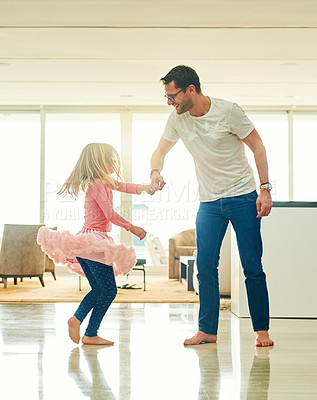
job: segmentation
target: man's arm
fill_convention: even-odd
[[[176,143],[177,142],[171,142],[165,139],[166,138],[161,138],[160,142],[159,142],[158,146],[152,155],[150,164],[152,172],[151,175],[151,183],[155,185],[156,189],[156,190],[160,190],[164,187],[165,183],[163,178],[160,174],[160,171],[163,169],[164,161],[166,155]],[[153,169],[157,169],[159,171],[153,171]]]
[[[261,184],[269,181],[268,176],[268,164],[266,155],[266,151],[260,136],[255,128],[253,130],[243,141],[251,150],[253,152],[256,165],[260,181]],[[273,204],[270,191],[264,189],[260,189],[260,193],[257,200],[257,209],[258,213],[257,217],[261,217],[269,215]]]

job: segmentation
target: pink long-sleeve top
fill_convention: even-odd
[[[121,227],[128,231],[131,227],[131,223],[123,218],[113,210],[113,195],[112,190],[116,190],[121,192],[133,194],[140,194],[136,192],[137,184],[119,182],[117,187],[112,187],[103,183],[99,179],[94,182],[94,184],[87,189],[85,200],[85,218],[84,229],[89,229],[106,232],[110,232],[112,228],[112,223]]]

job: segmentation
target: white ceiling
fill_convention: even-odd
[[[172,1],[136,0],[0,0],[0,105],[164,105],[163,89],[159,81],[174,65],[185,64],[194,67],[200,76],[204,94],[236,101],[243,105],[317,105],[317,0],[311,0],[204,0],[176,0]]]

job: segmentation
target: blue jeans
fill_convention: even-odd
[[[231,222],[236,234],[241,263],[243,268],[249,308],[254,331],[269,330],[269,305],[266,278],[261,261],[262,256],[261,219],[256,217],[257,213],[256,205],[257,193],[255,191],[248,194],[224,198],[214,201],[201,203],[197,214],[196,223],[197,255],[197,262],[200,306],[199,317],[199,330],[208,334],[217,334],[218,326],[220,301],[219,296],[218,267],[221,246],[229,221]]]
[[[74,315],[82,323],[88,313],[92,310],[88,325],[84,335],[91,337],[97,336],[98,330],[102,320],[109,307],[115,298],[117,293],[117,287],[112,266],[107,265],[97,262],[77,257],[77,259],[81,266],[91,287],[91,291],[84,297]]]

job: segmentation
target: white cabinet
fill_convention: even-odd
[[[306,203],[297,203],[298,207],[295,202],[277,203],[285,206],[273,207],[270,216],[262,218],[263,261],[263,265],[267,278],[270,303],[270,311],[271,317],[286,317],[317,318],[317,208],[311,207]],[[232,312],[240,317],[249,317],[249,313],[243,274],[238,253],[235,234],[232,229],[231,242],[231,284]]]

